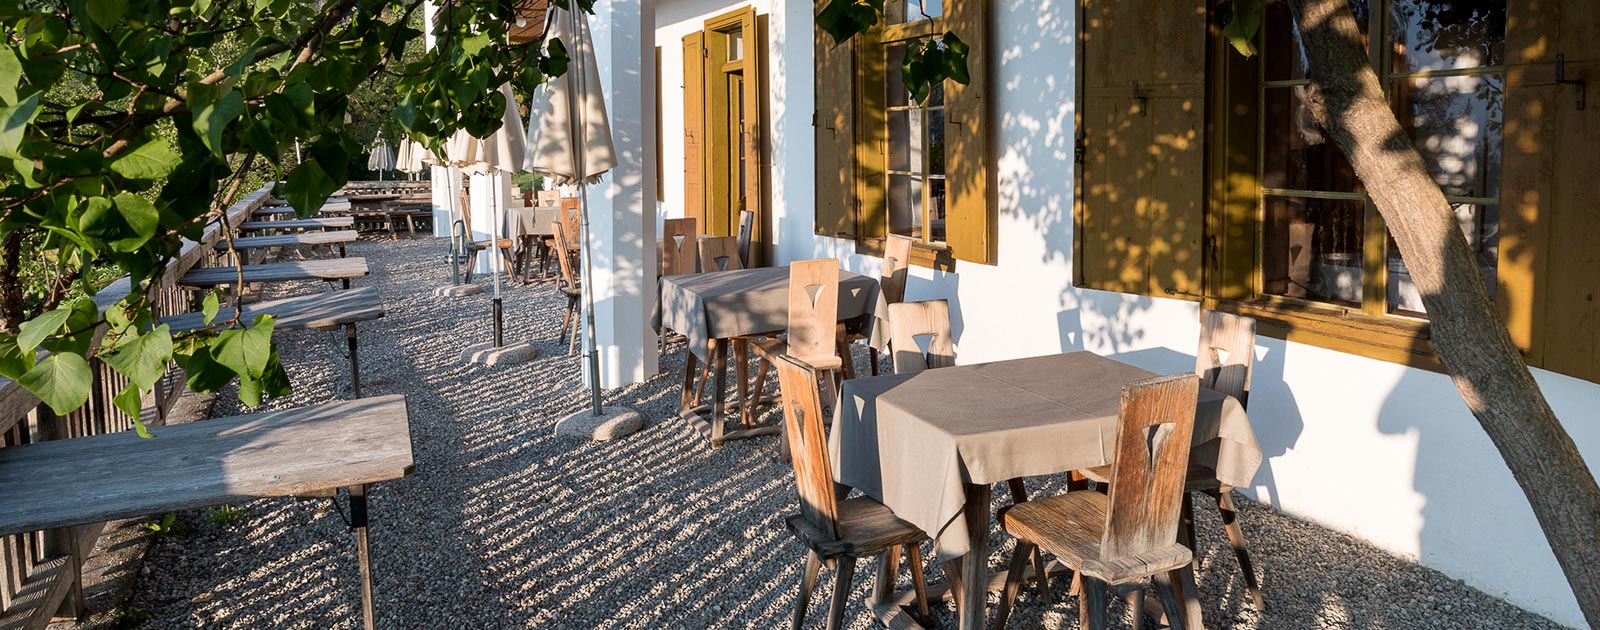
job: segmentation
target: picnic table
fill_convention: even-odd
[[[96,523],[263,498],[314,495],[347,488],[351,528],[356,539],[365,628],[375,626],[368,533],[368,486],[410,474],[414,465],[405,398],[396,395],[208,420],[152,429],[158,438],[146,441],[130,431],[0,448],[0,452],[0,532],[0,536],[57,528],[75,528]]]
[[[373,287],[362,288],[333,291],[242,305],[239,319],[247,325],[253,323],[257,316],[265,314],[275,316],[274,331],[303,329],[326,330],[345,329],[349,353],[353,396],[361,398],[361,383],[359,375],[358,345],[356,323],[379,319],[386,314],[380,296]],[[206,327],[204,313],[194,312],[161,319],[174,334]],[[215,317],[220,320],[233,316],[232,308],[224,306]]]
[[[828,442],[835,480],[884,503],[898,517],[924,530],[934,540],[937,560],[959,566],[963,630],[983,627],[986,591],[997,585],[988,574],[990,485],[1026,477],[1093,468],[1110,463],[1115,442],[1121,390],[1125,384],[1155,376],[1152,372],[1085,351],[844,381]],[[1240,401],[1203,388],[1199,395],[1190,465],[1207,467],[1228,485],[1248,488],[1263,457]],[[883,613],[892,615],[897,606],[884,606]],[[1190,618],[1198,614],[1198,605],[1190,605]],[[1196,602],[1192,587],[1183,596]]]
[[[789,266],[780,266],[668,276],[660,279],[660,297],[651,321],[658,333],[667,328],[687,337],[687,358],[681,415],[718,447],[728,440],[776,434],[781,429],[778,424],[727,431],[724,424],[727,359],[732,342],[740,338],[778,334],[786,329],[788,322]],[[853,327],[870,329],[878,298],[878,283],[876,279],[841,269],[839,277],[838,321]],[[710,407],[692,405],[695,372],[699,361],[711,362],[714,382]],[[748,376],[743,354],[736,352],[739,383],[747,383]],[[709,409],[709,420],[700,415]]]
[[[348,290],[350,278],[367,276],[369,271],[366,259],[361,256],[332,259],[308,260],[228,267],[210,267],[191,270],[179,279],[179,284],[190,287],[210,287],[238,284],[241,274],[244,283],[269,282],[316,279],[341,281]]]
[[[238,229],[242,231],[287,230],[321,230],[353,227],[355,218],[348,216],[331,216],[305,219],[271,220],[267,221],[248,221],[241,223]]]

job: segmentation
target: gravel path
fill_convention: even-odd
[[[431,298],[431,288],[448,282],[444,240],[360,241],[350,253],[367,257],[374,274],[354,284],[379,288],[389,315],[362,328],[362,364],[367,395],[407,394],[417,466],[414,476],[378,485],[372,495],[375,587],[381,628],[769,628],[787,624],[802,567],[801,549],[781,523],[796,507],[790,469],[775,460],[776,438],[740,441],[713,452],[673,417],[681,351],[662,359],[662,374],[646,383],[607,393],[607,402],[634,406],[650,421],[645,431],[610,444],[578,443],[551,438],[555,419],[587,404],[578,361],[557,338],[565,298],[547,284],[506,289],[508,339],[533,341],[542,356],[530,364],[492,368],[459,363],[461,347],[488,339],[489,296],[451,299]],[[353,541],[327,502],[275,499],[249,502],[236,522],[215,524],[203,510],[179,515],[189,530],[157,541],[120,618],[147,628],[358,628],[359,602]],[[1209,626],[1250,628],[1554,628],[1553,623],[1450,579],[1361,543],[1241,500],[1242,517],[1265,583],[1270,613],[1262,616],[1250,607],[1214,510],[1198,509],[1202,566],[1198,576]],[[268,405],[280,409],[350,397],[343,338],[339,333],[300,331],[277,336],[297,391]],[[1025,589],[1011,627],[1075,627],[1075,603],[1047,607]],[[863,606],[873,571],[861,566],[848,615],[852,629],[874,627]],[[833,578],[826,571],[813,601],[811,625],[821,627]],[[1009,556],[1010,541],[997,531],[990,565],[998,569]],[[215,416],[241,413],[231,390],[219,396]],[[1063,479],[1030,482],[1030,492],[1060,492]],[[279,290],[305,293],[322,287],[308,284]],[[935,611],[948,628],[952,613]],[[1010,498],[1000,489],[996,505]]]

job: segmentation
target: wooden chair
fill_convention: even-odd
[[[896,303],[888,305],[888,317],[891,328],[890,350],[892,354],[896,374],[919,372],[931,368],[955,366],[955,358],[948,305],[947,300]],[[926,353],[920,346],[917,337],[930,336]]]
[[[1152,378],[1123,387],[1114,448],[1109,495],[1087,489],[1009,506],[1000,512],[1001,527],[1018,539],[993,627],[1003,629],[1029,559],[1036,547],[1044,550],[1075,571],[1080,581],[1080,627],[1096,630],[1106,627],[1106,587],[1129,586],[1128,600],[1137,624],[1142,622],[1142,591],[1137,584],[1148,577],[1155,583],[1173,630],[1182,630],[1191,619],[1173,583],[1181,583],[1188,606],[1196,604],[1191,566],[1192,550],[1177,541],[1199,382],[1193,373]]]
[[[536,192],[536,196],[538,205],[556,205],[560,203],[560,193],[556,190],[541,190]]]
[[[668,219],[663,223],[661,276],[691,274],[697,272],[697,219],[692,218]]]
[[[880,283],[880,288],[886,304],[893,305],[904,301],[913,239],[897,235],[889,235],[886,241]],[[877,349],[869,346],[870,368],[872,375],[877,376],[880,370],[879,365],[880,357]],[[848,338],[848,342],[865,341],[866,337],[860,334],[853,334]]]
[[[559,199],[562,222],[568,238],[568,251],[578,251],[584,245],[578,240],[582,238],[580,210],[579,206],[580,200],[575,197],[569,197]]]
[[[740,212],[737,236],[737,250],[742,269],[752,267],[751,251],[753,235],[755,212],[746,210]]]
[[[1231,396],[1247,407],[1254,359],[1255,319],[1204,309],[1201,319],[1201,334],[1195,370],[1202,387]],[[1202,465],[1190,464],[1186,474],[1183,529],[1188,546],[1193,550],[1195,537],[1190,493],[1204,493],[1216,502],[1224,528],[1238,561],[1247,590],[1257,611],[1265,611],[1264,601],[1232,498],[1232,487],[1223,485],[1217,480],[1215,471]],[[1110,467],[1100,467],[1080,472],[1086,477],[1101,483],[1109,482]]]
[[[739,270],[744,268],[739,257],[737,239],[733,237],[714,237],[698,239],[699,262],[701,271],[706,272]]]
[[[508,281],[512,280],[515,244],[511,238],[496,238],[480,240],[471,240],[472,222],[471,208],[468,195],[463,192],[460,196],[460,207],[462,214],[462,220],[467,227],[469,238],[467,245],[468,261],[466,268],[466,280],[470,283],[478,254],[482,251],[493,248],[498,249],[504,261]],[[498,232],[498,225],[494,231]]]
[[[552,222],[552,230],[556,246],[556,253],[561,274],[557,287],[569,298],[562,325],[562,339],[568,339],[569,329],[574,329],[577,321],[576,316],[580,315],[581,287],[578,276],[574,271],[575,264],[569,249],[565,226],[560,222]],[[573,353],[579,335],[573,330],[569,343],[569,354]]]
[[[875,598],[880,605],[893,598],[901,551],[906,552],[919,612],[925,617],[929,614],[919,546],[928,537],[922,530],[896,517],[886,505],[866,496],[840,500],[840,490],[833,481],[818,385],[818,374],[812,367],[789,355],[775,357],[783,401],[786,438],[794,455],[792,459],[801,512],[786,519],[786,525],[807,549],[806,562],[791,628],[802,628],[820,568],[825,565],[838,571],[827,626],[829,630],[840,628],[857,561],[882,555]]]
[[[785,335],[779,338],[760,340],[751,344],[758,358],[758,368],[751,395],[746,399],[745,392],[740,392],[741,412],[746,425],[753,421],[755,407],[759,404],[768,370],[780,356],[792,356],[817,370],[828,374],[830,404],[845,365],[838,352],[839,333],[838,316],[839,281],[839,261],[834,259],[791,262],[788,298],[788,317]],[[779,445],[784,456],[788,457],[788,443],[784,442]]]

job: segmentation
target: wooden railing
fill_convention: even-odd
[[[82,614],[81,566],[102,531],[103,524],[0,536],[0,630],[44,628],[53,618],[76,618]],[[66,439],[130,430],[134,422],[110,402],[128,380],[96,358],[91,360],[93,380],[87,404],[66,416],[58,416],[25,389],[11,381],[0,377],[0,448],[58,439]],[[223,236],[222,223],[213,220],[199,241],[185,241],[179,257],[170,264],[164,274],[147,288],[158,318],[190,311],[190,294],[177,283],[189,269],[218,262],[216,245]],[[144,402],[143,418],[147,423],[164,417],[182,391],[184,377],[174,365]],[[270,185],[253,192],[226,210],[227,229],[232,230],[269,198]],[[127,296],[133,288],[125,276],[102,289],[93,299],[102,311]]]

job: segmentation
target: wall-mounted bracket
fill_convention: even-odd
[[[1555,83],[1565,85],[1575,85],[1578,89],[1578,94],[1576,102],[1576,109],[1581,110],[1585,110],[1586,100],[1586,81],[1579,79],[1567,79],[1565,75],[1565,63],[1564,54],[1557,54],[1555,60]]]

